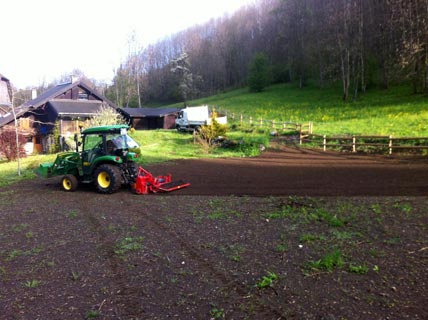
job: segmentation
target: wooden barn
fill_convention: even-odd
[[[120,108],[117,109],[133,128],[137,130],[169,129],[175,129],[175,120],[177,116],[180,109],[176,108]]]

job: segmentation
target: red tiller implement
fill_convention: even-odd
[[[156,177],[142,167],[139,167],[135,185],[135,193],[140,194],[144,194],[164,192],[169,192],[177,190],[186,187],[190,186],[190,183],[182,181],[172,182],[170,174],[165,176],[158,176]]]

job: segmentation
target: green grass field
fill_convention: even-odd
[[[340,88],[321,89],[314,87],[299,89],[293,84],[282,84],[269,87],[262,93],[250,93],[247,88],[237,90],[203,99],[192,101],[190,105],[206,104],[217,106],[220,110],[251,116],[255,119],[261,119],[280,121],[291,121],[300,123],[313,122],[315,134],[339,135],[348,134],[363,135],[392,135],[396,137],[411,136],[428,136],[428,97],[412,94],[411,88],[404,86],[392,88],[388,90],[370,90],[364,95],[360,95],[355,102],[342,102]]]

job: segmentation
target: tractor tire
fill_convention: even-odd
[[[64,191],[69,192],[75,192],[78,186],[78,181],[77,177],[71,174],[67,174],[62,178],[62,182],[61,183]]]
[[[106,194],[110,194],[116,192],[121,186],[122,182],[122,178],[120,168],[114,165],[108,164],[103,164],[98,167],[95,172],[94,179],[97,190],[100,193]]]

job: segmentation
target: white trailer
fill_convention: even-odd
[[[178,116],[175,122],[176,124],[176,129],[179,131],[192,131],[197,130],[203,125],[208,125],[212,123],[212,111],[211,113],[207,105],[203,106],[193,107],[187,107],[183,109],[179,112]],[[216,121],[221,124],[227,124],[227,116],[220,116],[222,117],[216,116]]]

